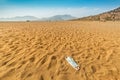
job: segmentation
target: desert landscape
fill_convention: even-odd
[[[0,22],[0,80],[120,80],[120,22],[118,21],[109,21],[105,22],[95,21],[61,21],[59,22]],[[80,67],[78,71],[71,67],[65,59],[65,56],[72,56],[76,62],[77,62]]]

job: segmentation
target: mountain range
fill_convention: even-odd
[[[76,19],[73,20],[83,20],[96,21],[120,21],[120,7],[119,7],[115,9],[107,12],[102,13],[97,15],[85,17]]]
[[[82,20],[95,21],[120,21],[120,7],[116,8],[116,9],[106,12],[96,15],[85,17],[81,18],[77,18],[73,16],[67,14],[63,15],[56,15],[51,17],[41,18],[36,17],[32,16],[18,16],[10,18],[0,18],[0,21],[59,21],[70,20],[74,21],[78,20]]]
[[[59,21],[68,20],[75,19],[77,18],[70,15],[66,15],[68,14],[64,15],[56,15],[51,17],[41,18],[36,17],[32,16],[18,16],[11,18],[0,18],[0,21],[29,21],[27,20],[32,21]]]

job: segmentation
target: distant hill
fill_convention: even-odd
[[[35,21],[33,20],[38,20],[39,18],[32,16],[15,16],[17,17],[9,18],[0,18],[0,21],[23,21],[30,20]]]
[[[75,19],[77,18],[70,15],[56,15],[51,17],[45,18],[40,19],[40,21],[59,21],[68,20]]]
[[[45,18],[39,18],[32,16],[19,16],[11,18],[0,18],[0,21],[61,21],[66,20],[75,19],[77,18],[70,15],[56,15],[51,17]]]
[[[98,15],[85,17],[76,19],[73,20],[87,20],[100,21],[120,21],[120,7],[119,7],[115,9],[104,13],[102,13]]]

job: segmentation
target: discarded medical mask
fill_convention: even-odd
[[[78,64],[74,61],[72,57],[67,57],[65,58],[67,61],[74,69],[79,70],[80,68]]]

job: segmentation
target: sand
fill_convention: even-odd
[[[86,21],[68,21],[64,22],[1,22],[0,25],[0,80],[120,80],[120,22],[102,22],[92,21],[90,22]],[[69,65],[65,59],[65,56],[72,56],[76,62],[80,65],[80,69],[81,70],[77,71]]]

